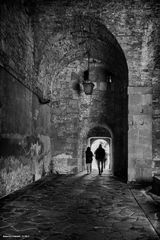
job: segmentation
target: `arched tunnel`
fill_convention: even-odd
[[[157,115],[152,119],[152,86],[157,84],[157,77],[152,80],[156,82],[151,84],[152,77],[150,75],[151,70],[136,71],[138,60],[132,61],[131,56],[138,56],[141,68],[145,66],[143,59],[146,59],[148,66],[154,67],[152,59],[145,57],[145,39],[142,38],[141,55],[135,55],[136,51],[134,41],[128,42],[126,33],[123,28],[119,29],[115,18],[110,16],[111,22],[102,17],[95,3],[85,1],[77,7],[79,11],[71,11],[73,5],[73,9],[77,6],[73,3],[63,3],[67,12],[63,12],[61,6],[57,5],[58,12],[52,8],[57,3],[41,1],[28,3],[24,1],[25,3],[3,4],[3,33],[2,46],[8,53],[3,54],[1,69],[1,125],[0,154],[2,158],[2,169],[5,173],[2,178],[4,182],[8,182],[12,174],[16,182],[12,185],[17,185],[16,180],[17,173],[15,169],[24,174],[25,178],[18,180],[24,185],[33,180],[37,180],[50,172],[59,173],[77,173],[86,169],[85,152],[90,138],[108,137],[107,131],[110,132],[110,140],[112,144],[111,173],[127,181],[151,181],[152,176],[158,171],[158,152],[156,142],[158,135]],[[20,31],[22,22],[21,15],[17,17],[12,16],[7,20],[8,11],[14,6],[18,14],[24,11],[28,20],[25,30],[25,35]],[[85,94],[85,85],[89,81],[94,87],[91,95]],[[9,23],[19,27],[13,29],[13,41],[9,41]],[[150,27],[144,35],[150,36]],[[149,44],[148,52],[153,50]],[[155,99],[154,108],[158,108]],[[122,28],[124,23],[120,20]],[[134,35],[136,39],[140,35]],[[154,97],[158,96],[155,91]],[[93,135],[89,135],[95,131]]]
[[[61,32],[58,32],[55,36],[51,36],[47,41],[39,58],[38,73],[38,82],[42,84],[47,93],[51,98],[51,123],[53,120],[54,136],[50,138],[54,141],[55,134],[57,137],[53,154],[63,154],[64,150],[72,159],[72,168],[76,171],[81,171],[84,167],[84,154],[87,144],[87,134],[95,126],[99,127],[100,125],[109,126],[112,132],[114,151],[113,161],[114,165],[113,170],[114,175],[118,175],[122,178],[127,179],[127,115],[128,101],[127,97],[128,75],[126,60],[123,51],[115,38],[107,28],[97,20],[87,16],[76,15]],[[88,70],[89,66],[89,78],[94,85],[93,94],[90,96],[85,95],[83,88],[84,73]],[[63,130],[63,134],[59,133]]]
[[[0,238],[44,240],[89,240],[113,239],[134,240],[158,240],[160,236],[160,222],[159,197],[155,195],[160,193],[160,80],[160,63],[159,59],[160,39],[160,6],[158,0],[125,0],[121,1],[105,0],[2,0],[0,6],[0,109]],[[104,150],[105,162],[100,168],[96,151],[100,143]],[[89,146],[92,152],[92,171],[86,160],[86,150]]]

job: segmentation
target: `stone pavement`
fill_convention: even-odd
[[[9,239],[60,240],[156,240],[160,239],[160,204],[154,199],[143,189],[132,189],[126,184],[113,177],[106,173],[100,177],[95,170],[92,174],[88,175],[84,172],[76,175],[52,175],[34,183],[29,186],[6,197],[0,200],[1,215],[0,216],[0,229],[1,239]]]

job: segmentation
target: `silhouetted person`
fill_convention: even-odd
[[[87,147],[86,154],[86,158],[87,172],[88,174],[92,172],[92,166],[93,154],[91,150],[90,151],[90,147]]]
[[[103,149],[101,143],[97,149],[96,148],[95,155],[95,159],[96,157],[99,173],[100,176],[102,174],[105,161],[105,157],[106,153],[105,155],[105,150]]]

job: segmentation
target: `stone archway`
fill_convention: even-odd
[[[111,169],[112,163],[112,139],[107,137],[93,137],[89,138],[89,144],[91,148],[91,151],[94,153],[98,147],[99,145],[100,143],[104,149],[106,154],[106,158],[105,169],[108,170],[113,170]],[[93,169],[97,169],[97,163],[95,157],[93,157],[92,167]]]
[[[125,56],[122,49],[116,39],[104,24],[95,19],[90,16],[74,16],[67,22],[67,26],[56,33],[49,36],[37,63],[37,70],[38,74],[37,79],[43,90],[43,94],[49,96],[51,100],[51,130],[52,128],[51,139],[52,155],[54,160],[59,162],[62,169],[63,164],[72,172],[78,172],[83,170],[85,165],[85,154],[86,144],[88,137],[86,136],[89,131],[96,126],[109,126],[113,130],[114,140],[113,138],[114,159],[112,168],[114,175],[119,176],[122,178],[127,178],[127,152],[128,122],[128,100],[127,96],[128,76],[128,69]],[[82,84],[84,76],[84,72],[88,69],[88,50],[90,53],[90,77],[95,86],[92,96],[85,95]],[[97,130],[98,135],[92,135],[92,137],[101,137]],[[61,156],[65,157],[62,160]]]
[[[110,172],[110,173],[114,173],[114,168],[113,170],[114,164],[114,148],[113,141],[114,139],[113,134],[111,130],[108,126],[104,126],[95,126],[91,129],[89,131],[87,135],[87,146],[90,146],[93,153],[93,155],[95,151],[101,142],[103,148],[105,149],[107,159],[105,168],[107,173]],[[97,164],[94,156],[92,166],[93,164],[93,169],[97,169]]]

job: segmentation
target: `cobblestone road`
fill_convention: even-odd
[[[160,209],[159,204],[152,199],[145,191],[133,189],[130,190],[128,185],[119,181],[115,178],[106,174],[99,176],[96,171],[89,175],[83,172],[77,175],[66,176],[64,175],[55,175],[47,177],[42,180],[35,183],[26,188],[0,200],[1,213],[0,220],[0,227],[1,239],[15,239],[66,240],[158,240],[160,235]]]

